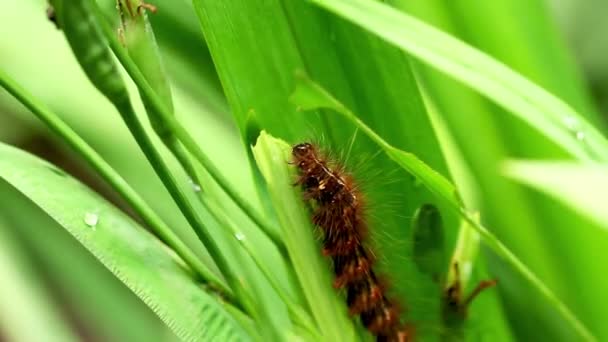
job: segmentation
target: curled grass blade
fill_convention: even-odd
[[[291,98],[295,105],[302,109],[309,109],[328,108],[348,119],[379,146],[395,163],[416,177],[435,195],[446,202],[449,206],[463,217],[480,235],[484,243],[513,267],[541,293],[576,331],[580,337],[587,341],[595,341],[596,339],[584,325],[560,299],[556,297],[554,293],[494,235],[475,219],[474,215],[464,208],[457,194],[454,186],[445,178],[412,154],[398,149],[392,146],[373,131],[352,112],[325,90],[309,79],[300,76],[295,91]]]

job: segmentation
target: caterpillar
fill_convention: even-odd
[[[377,341],[398,342],[409,342],[414,340],[414,328],[410,325],[405,325],[400,322],[400,312],[399,305],[387,296],[387,286],[382,283],[374,271],[372,254],[364,244],[367,230],[364,209],[364,200],[352,177],[343,168],[331,164],[323,154],[313,144],[305,142],[292,146],[292,163],[297,167],[299,176],[295,184],[302,187],[304,200],[315,202],[312,221],[323,233],[323,254],[332,259],[335,277],[333,287],[345,290],[349,314],[353,316],[359,315],[362,324],[375,336]]]

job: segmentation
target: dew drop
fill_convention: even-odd
[[[580,141],[584,141],[586,137],[585,132],[581,131],[577,131],[575,134],[576,139]]]
[[[581,129],[580,124],[577,120],[576,118],[570,116],[563,118],[563,122],[566,127],[569,131],[571,131],[575,138],[579,141],[583,141],[586,139],[586,135],[584,131],[582,130]]]
[[[189,181],[190,185],[192,188],[194,192],[200,192],[201,190],[201,186],[193,181],[191,178]]]
[[[95,229],[99,219],[98,215],[94,213],[86,213],[84,217],[84,223],[88,226],[94,229]]]
[[[577,127],[578,122],[577,121],[574,117],[568,116],[563,119],[563,122],[568,129],[573,130]]]
[[[245,235],[241,232],[239,232],[235,234],[235,238],[240,241],[243,241],[245,239]]]

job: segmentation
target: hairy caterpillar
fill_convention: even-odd
[[[366,233],[366,224],[363,207],[363,198],[352,177],[340,167],[331,165],[320,151],[310,143],[302,143],[294,146],[292,150],[293,163],[297,166],[300,175],[296,183],[302,187],[305,200],[313,200],[316,205],[313,215],[312,222],[323,231],[323,254],[332,258],[335,276],[334,287],[345,290],[348,309],[351,315],[359,315],[362,323],[376,337],[377,341],[394,341],[399,342],[414,341],[414,328],[409,325],[404,325],[399,321],[400,312],[398,304],[387,296],[386,286],[382,284],[373,269],[373,259],[370,252],[364,244]]]

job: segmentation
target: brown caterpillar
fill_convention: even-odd
[[[414,328],[409,325],[403,325],[399,319],[400,313],[399,304],[388,298],[386,286],[382,284],[374,272],[372,255],[363,243],[366,235],[366,224],[363,207],[363,198],[352,177],[339,167],[332,167],[323,154],[318,151],[316,147],[309,143],[302,143],[294,146],[292,150],[293,163],[299,169],[299,177],[296,184],[302,186],[305,200],[313,200],[316,205],[313,215],[312,221],[323,233],[323,254],[332,258],[335,276],[334,287],[345,290],[348,308],[351,315],[359,315],[362,323],[376,337],[377,341],[408,342],[414,340]]]

